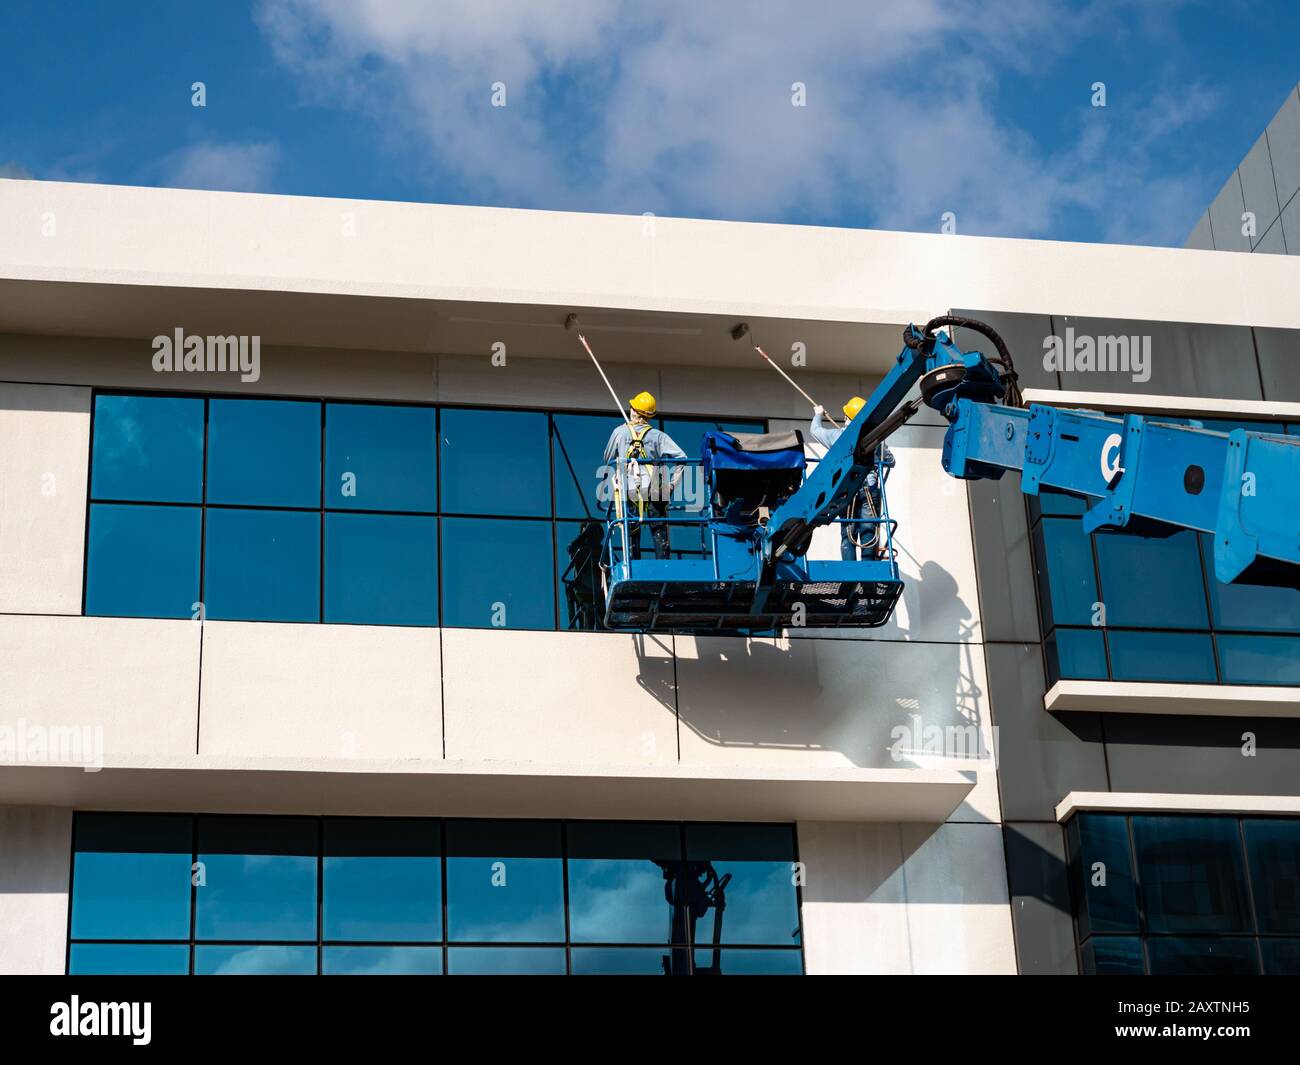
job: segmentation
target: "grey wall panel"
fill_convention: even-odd
[[[1266,130],[1278,196],[1283,207],[1300,189],[1300,86],[1291,90],[1285,102],[1270,123]]]
[[[1103,722],[1112,791],[1230,794],[1294,794],[1300,777],[1300,719],[1258,718],[1173,717],[1165,715],[1106,714]],[[1247,740],[1254,737],[1253,754]]]
[[[1214,246],[1208,212],[1201,216],[1184,245],[1187,249],[1213,250]]]
[[[1217,195],[1209,210],[1213,228],[1216,249],[1222,251],[1238,251],[1247,252],[1251,249],[1248,240],[1241,232],[1244,203],[1241,184],[1238,174],[1235,169]]]
[[[1300,402],[1300,330],[1257,328],[1255,334],[1265,400],[1281,402]]]
[[[1265,135],[1261,134],[1239,167],[1245,210],[1255,214],[1255,237],[1251,243],[1257,246],[1275,221],[1280,211],[1280,206],[1276,192],[1268,143]]]
[[[1061,387],[1066,390],[1188,396],[1254,400],[1261,399],[1253,342],[1249,327],[1110,319],[1060,317],[1055,319],[1057,333],[1068,339],[1068,329],[1073,328],[1076,346],[1085,335],[1097,342],[1098,337],[1126,337],[1130,346],[1150,336],[1149,376],[1133,372],[1131,359],[1129,370],[1073,370],[1060,373]],[[1147,376],[1147,380],[1134,380],[1135,376]]]
[[[980,612],[986,641],[1033,642],[1041,638],[1037,605],[1032,578],[1034,570],[1024,498],[1020,490],[1020,475],[1008,472],[1000,481],[980,480],[967,483],[977,575]]]
[[[1267,233],[1263,234],[1254,247],[1254,254],[1264,254],[1285,255],[1287,250],[1283,235],[1283,227],[1280,220],[1274,222]]]
[[[1072,975],[1078,972],[1063,832],[1059,825],[1039,823],[1004,824],[1004,845],[1019,973],[1034,975]]]
[[[992,718],[995,726],[1003,816],[1006,821],[1055,821],[1055,805],[1071,790],[1108,791],[1102,729],[1096,713],[1051,714],[1043,708],[1043,696],[1046,688],[1039,645],[1035,644],[989,644],[985,646]]]
[[[1283,208],[1280,221],[1288,254],[1295,255],[1300,255],[1300,193],[1296,193]]]
[[[1045,370],[1043,362],[1045,338],[1052,334],[1052,321],[1049,315],[1007,313],[983,310],[953,309],[953,314],[978,319],[991,325],[1002,337],[1011,352],[1019,378],[1021,388],[1060,388],[1055,374]],[[969,330],[957,329],[954,339],[963,350],[978,350],[987,355],[994,355],[993,346],[982,336]]]

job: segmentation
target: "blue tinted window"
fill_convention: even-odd
[[[193,616],[199,596],[199,563],[201,536],[201,511],[198,507],[92,504],[90,508],[86,587],[86,614],[93,615],[176,618]]]
[[[1248,938],[1220,937],[1180,938],[1152,937],[1147,942],[1151,975],[1247,975],[1260,973],[1255,939]]]
[[[1049,663],[1049,670],[1054,678],[1091,679],[1107,679],[1107,665],[1103,632],[1098,629],[1069,629],[1057,628],[1047,642],[1046,647]]]
[[[604,451],[610,435],[621,423],[608,416],[558,414],[553,417],[552,449],[554,466],[554,490],[555,512],[557,516],[574,518],[603,517],[608,509],[608,500],[602,500],[600,488],[604,466]]]
[[[440,975],[443,971],[442,947],[349,947],[327,946],[322,950],[322,972],[327,975]]]
[[[693,879],[696,890],[713,901],[697,925],[696,941],[712,941],[719,912],[724,912],[721,942],[725,944],[799,944],[799,918],[795,882],[793,833],[785,826],[692,824],[686,826],[687,876]]]
[[[1077,916],[1080,936],[1085,937],[1098,932],[1138,932],[1139,924],[1135,882],[1133,876],[1128,833],[1127,818],[1121,815],[1079,814],[1072,819],[1067,829],[1071,866],[1078,894]]]
[[[1208,536],[1203,536],[1202,541],[1214,625],[1216,629],[1239,629],[1281,632],[1300,632],[1300,590],[1289,588],[1221,583],[1214,576],[1213,544]]]
[[[603,628],[605,605],[601,565],[605,527],[600,521],[557,522],[555,527],[556,541],[557,593],[560,612],[560,628],[570,630],[594,630]]]
[[[71,934],[73,938],[108,939],[187,939],[189,934],[192,848],[191,820],[188,816],[81,814],[76,821]]]
[[[565,940],[564,890],[559,824],[546,822],[454,821],[447,823],[447,907],[448,939],[466,942],[538,942]]]
[[[70,948],[68,971],[70,975],[186,975],[189,970],[189,947],[185,944],[113,944],[73,943]]]
[[[204,883],[196,887],[196,939],[317,940],[317,821],[305,818],[261,817],[200,817],[198,821],[199,862],[203,863]],[[277,965],[277,955],[258,955]],[[236,958],[228,964],[243,965]]]
[[[533,947],[451,947],[447,953],[447,970],[450,975],[564,975],[566,971],[565,949],[561,948]]]
[[[1209,634],[1111,631],[1107,634],[1113,680],[1215,683],[1216,679],[1213,645]]]
[[[666,895],[687,886],[682,878],[680,828],[675,824],[574,823],[568,827],[570,936],[573,941],[604,943],[634,942],[639,943],[686,942],[685,926],[674,926],[672,909]]]
[[[1036,496],[1030,495],[1031,504],[1036,504],[1041,514],[1051,516],[1081,516],[1087,508],[1087,503],[1083,498],[1048,489],[1043,489]]]
[[[549,516],[551,512],[550,466],[547,415],[533,412],[444,409],[441,413],[441,506],[444,513]]]
[[[434,626],[438,620],[437,571],[437,518],[416,516],[331,513],[325,514],[325,622]]]
[[[1300,819],[1244,819],[1241,825],[1246,845],[1258,930],[1263,933],[1300,933]]]
[[[1113,936],[1094,936],[1085,943],[1082,949],[1082,971],[1084,975],[1145,975],[1145,962],[1142,941],[1139,937]]]
[[[224,509],[210,508],[206,513],[204,596],[206,615],[209,619],[303,621],[319,621],[320,541],[320,512]]]
[[[440,940],[442,923],[440,824],[428,820],[326,819],[325,823],[323,877],[323,936],[325,940],[425,941]],[[415,955],[399,955],[394,964],[403,958],[414,959]]]
[[[316,948],[311,946],[246,945],[200,945],[194,949],[194,971],[196,975],[313,975],[317,973]]]
[[[95,498],[167,502],[197,503],[202,501],[204,401],[200,399],[147,396],[99,395],[95,401],[91,495]]]
[[[436,510],[436,412],[431,408],[385,405],[341,404],[326,404],[326,442],[325,507],[330,508],[432,512]]]
[[[803,971],[801,954],[798,950],[723,950],[719,952],[697,948],[694,953],[694,971],[696,975],[801,975]]]
[[[1288,637],[1232,635],[1216,637],[1224,683],[1262,685],[1300,685],[1300,638]]]
[[[320,507],[321,497],[321,404],[296,401],[213,399],[209,405],[209,430],[207,464],[207,501],[213,503],[293,507]]]
[[[452,518],[444,518],[441,525],[442,543],[443,615],[444,625],[474,628],[551,629],[555,627],[553,528],[550,522]]]
[[[1108,626],[1144,626],[1174,628],[1208,628],[1208,622],[1197,534],[1187,531],[1162,539],[1148,539],[1130,535],[1100,533],[1095,541]]]
[[[1259,940],[1263,962],[1263,972],[1268,975],[1300,975],[1300,939],[1292,938],[1267,938]]]
[[[582,947],[571,950],[571,972],[575,975],[666,975],[674,973],[686,974],[686,949],[671,951],[665,948],[607,947]]]
[[[1048,620],[1058,625],[1091,625],[1098,597],[1090,538],[1082,532],[1081,522],[1069,519],[1044,518],[1035,531],[1041,602]]]
[[[1236,932],[1251,930],[1239,831],[1236,819],[1207,817],[1136,816],[1131,819],[1147,931],[1171,933]],[[1152,970],[1158,971],[1153,951]]]

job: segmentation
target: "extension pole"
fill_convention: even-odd
[[[731,330],[732,338],[738,340],[749,334],[751,347],[774,369],[804,398],[815,408],[821,406],[781,368],[754,340],[748,324],[742,322]],[[837,428],[842,428],[834,417],[827,413],[826,418]]]
[[[587,340],[584,335],[579,329],[579,320],[576,313],[570,313],[565,320],[564,327],[568,330],[575,331],[582,345],[591,359],[607,388],[623,421],[631,431],[633,427],[629,418],[623,406]]]

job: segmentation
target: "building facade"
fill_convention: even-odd
[[[1027,399],[1300,434],[1300,266],[1281,257],[744,224],[0,181],[0,885],[0,972],[1049,973],[1297,970],[1300,922],[1300,591],[1217,586],[1196,533],[1156,542],[1082,533],[1070,499],[1022,496],[1016,478],[963,484],[941,470],[944,421],[928,409],[895,435],[887,500],[906,591],[890,624],[870,630],[795,630],[768,638],[602,632],[589,561],[605,439],[619,421],[603,382],[563,320],[576,311],[619,396],[653,392],[659,426],[693,454],[704,431],[807,428],[808,404],[729,331],[739,319],[828,409],[870,392],[899,353],[902,327],[951,310],[990,322],[1011,345]],[[703,550],[684,525],[671,545],[684,558]],[[838,557],[838,532],[814,540],[814,557]],[[685,490],[673,510],[687,519],[703,504]]]

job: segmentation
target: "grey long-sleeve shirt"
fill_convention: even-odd
[[[820,413],[815,412],[810,427],[810,436],[817,442],[829,449],[839,438],[843,430],[828,423]],[[883,443],[877,446],[881,456],[881,463],[886,468],[893,468],[895,464],[895,458],[888,446]],[[868,488],[875,489],[877,477],[874,469],[867,474],[866,483]]]
[[[687,458],[685,453],[664,431],[651,427],[646,433],[643,440],[647,463],[652,463],[675,459],[682,460]],[[604,463],[609,464],[621,461],[625,458],[632,443],[632,434],[626,424],[620,424],[611,433],[604,454]]]

